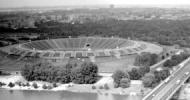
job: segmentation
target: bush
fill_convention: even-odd
[[[0,83],[0,87],[6,85],[5,83],[1,82]]]
[[[47,88],[49,90],[53,88],[51,85],[48,85]]]
[[[22,82],[16,82],[15,84],[19,85],[17,86],[22,86]]]
[[[120,82],[120,87],[124,88],[128,88],[130,85],[130,79],[126,78],[122,78]]]
[[[96,86],[92,86],[92,89],[96,89]]]
[[[11,82],[7,85],[11,88],[15,86],[15,84]]]
[[[99,89],[104,89],[104,87],[103,86],[99,86]]]
[[[57,84],[55,83],[53,83],[53,87],[57,87]]]
[[[104,84],[104,88],[105,90],[109,90],[109,88],[108,84]]]
[[[39,86],[35,83],[33,83],[32,85],[36,90],[38,87]]]
[[[28,87],[31,85],[27,82],[26,85]]]
[[[114,84],[114,88],[118,88],[119,86],[119,84],[115,83]]]
[[[42,87],[43,89],[47,89],[48,88],[45,83]]]
[[[0,75],[5,76],[11,75],[9,72],[3,71],[1,69],[0,74]]]
[[[23,83],[20,85],[24,87],[27,85]]]

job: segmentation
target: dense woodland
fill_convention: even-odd
[[[32,32],[41,34],[40,35],[41,39],[50,38],[56,38],[72,36],[74,37],[79,36],[105,36],[109,37],[113,36],[118,37],[135,39],[160,43],[160,44],[169,45],[178,44],[181,46],[185,46],[190,47],[190,43],[189,45],[190,39],[190,20],[134,20],[122,21],[111,19],[107,19],[109,20],[105,20],[94,22],[90,22],[81,24],[77,23],[73,24],[69,23],[65,23],[53,22],[53,21],[42,23],[44,22],[36,22],[36,24],[37,28],[23,29],[14,29],[0,28],[1,33],[2,37],[4,32],[6,36],[9,33],[32,33]]]

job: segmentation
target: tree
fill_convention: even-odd
[[[130,85],[130,79],[126,78],[122,78],[120,81],[120,87],[124,88],[128,88]]]
[[[62,67],[56,66],[56,67],[48,63],[44,63],[28,64],[25,65],[23,69],[22,67],[22,72],[21,72],[23,76],[24,76],[26,80],[31,81],[40,81],[55,82],[68,83],[73,81],[74,83],[83,84],[91,84],[96,82],[97,81],[98,73],[98,69],[97,65],[96,65],[91,62],[85,62],[81,64],[67,64],[67,65]]]
[[[120,70],[117,70],[117,72],[116,70],[112,76],[113,80],[114,78],[114,82],[115,86],[119,86],[118,87],[120,86],[120,82],[122,78],[126,78],[130,79],[130,77],[128,73],[129,72],[124,72]]]
[[[22,82],[18,81],[14,83],[17,84],[15,85],[22,86]]]
[[[169,70],[167,69],[166,69],[159,71],[155,71],[154,74],[155,78],[155,82],[159,83],[161,81],[166,79],[170,74]]]
[[[48,85],[47,88],[49,90],[53,88],[51,85]]]
[[[98,69],[97,65],[96,65],[91,62],[85,62],[81,64],[81,66],[74,68],[71,73],[73,75],[71,75],[72,77],[71,78],[74,83],[83,84],[91,84],[96,82],[97,80],[98,73]]]
[[[71,72],[71,78],[72,82],[79,84],[81,84],[85,83],[84,80],[85,80],[83,74],[82,76],[81,70],[78,66],[77,68],[74,68]]]
[[[25,79],[29,81],[32,81],[33,80],[32,75],[32,73],[33,69],[31,64],[26,64],[21,70],[22,77],[23,75]]]
[[[61,67],[59,71],[55,71],[58,73],[54,76],[56,76],[55,79],[56,77],[56,81],[58,81],[62,83],[68,83],[72,81],[70,75],[71,77],[71,73],[70,70],[68,70],[63,67],[62,68]]]
[[[38,87],[39,86],[35,83],[33,83],[32,85],[36,90]]]
[[[165,62],[164,62],[163,66],[165,67],[172,68],[172,67],[177,65],[190,56],[188,55],[190,54],[182,53],[179,55],[174,55],[170,58],[172,59],[170,59]]]
[[[139,68],[139,72],[142,78],[146,73],[150,72],[150,67],[144,66],[142,66]]]
[[[147,75],[146,73],[144,77],[142,77],[142,81],[144,85],[144,87],[152,87],[154,83],[155,79],[154,81],[155,77],[154,74],[150,73],[147,73]]]
[[[139,66],[150,66],[156,63],[158,58],[158,55],[145,52],[143,53],[140,54],[142,55],[138,55],[135,59],[134,65]]]
[[[165,67],[172,68],[173,66],[174,64],[175,66],[175,62],[169,59],[170,60],[165,61],[163,65]]]
[[[26,85],[28,87],[31,85],[27,82]]]
[[[53,83],[53,87],[57,87],[57,84],[55,83]]]
[[[138,80],[142,77],[141,74],[140,70],[136,68],[132,68],[132,69],[129,73],[130,79],[133,80]]]
[[[11,88],[15,86],[16,85],[11,82],[7,85]]]
[[[7,85],[5,83],[1,82],[0,83],[0,87],[5,86],[3,85]]]
[[[44,84],[42,87],[43,89],[47,89],[48,88],[47,85]]]

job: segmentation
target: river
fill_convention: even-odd
[[[0,100],[141,100],[141,97],[139,96],[131,96],[121,95],[105,94],[89,93],[76,93],[65,91],[53,92],[55,91],[40,91],[24,90],[12,90],[0,89]]]

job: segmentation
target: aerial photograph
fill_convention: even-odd
[[[0,100],[190,100],[190,0],[0,0]]]

